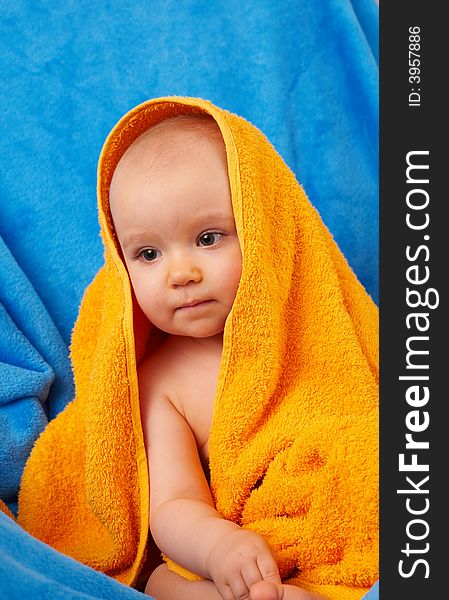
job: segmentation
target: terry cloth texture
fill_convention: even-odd
[[[60,553],[32,537],[10,518],[0,510],[0,599],[5,600],[66,600],[152,600],[148,597]]]
[[[47,428],[38,441],[25,468],[19,500],[19,521],[28,531],[55,548],[130,585],[139,573],[147,547],[149,496],[148,473],[140,419],[136,364],[154,343],[153,329],[135,308],[127,272],[121,260],[109,212],[108,194],[112,173],[125,150],[147,127],[173,115],[198,112],[209,113],[217,122],[225,141],[234,214],[243,256],[242,277],[233,307],[226,321],[223,352],[210,435],[211,489],[217,508],[225,517],[265,536],[272,547],[283,578],[332,600],[360,598],[378,578],[377,377],[377,310],[288,167],[260,131],[245,120],[200,99],[172,97],[153,100],[136,107],[117,124],[104,144],[98,171],[99,212],[105,251],[105,263],[87,290],[74,331],[71,350],[77,398]]]
[[[34,443],[50,419],[54,418],[73,397],[74,391],[68,348],[43,302],[0,236],[0,445],[0,497],[9,503],[11,509],[16,510],[17,493],[25,464]]]
[[[377,127],[378,66],[377,61],[378,8],[376,0],[284,0],[279,11],[279,0],[230,0],[222,1],[136,0],[95,3],[77,0],[24,0],[1,3],[0,34],[0,141],[0,496],[14,511],[22,471],[35,439],[74,396],[68,346],[84,290],[103,263],[95,200],[95,166],[106,135],[124,112],[148,98],[169,95],[200,96],[245,117],[264,131],[302,183],[361,282],[376,301],[377,297],[378,186]]]

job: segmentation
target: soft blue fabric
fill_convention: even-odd
[[[97,220],[95,186],[97,160],[106,135],[123,113],[148,98],[169,95],[200,96],[243,116],[262,129],[299,178],[364,286],[377,302],[378,175],[377,170],[377,77],[378,8],[375,0],[226,0],[134,0],[91,3],[86,0],[17,0],[13,2],[0,1],[0,70],[2,77],[0,136],[0,494],[14,510],[21,473],[36,437],[74,395],[67,345],[84,290],[103,261]]]
[[[14,511],[16,496],[25,462],[34,442],[51,418],[60,411],[73,396],[73,383],[68,356],[68,349],[53,320],[27,277],[0,237],[0,436],[0,497],[7,501]]]
[[[60,553],[32,537],[0,511],[0,600],[148,600],[152,598],[130,588]]]

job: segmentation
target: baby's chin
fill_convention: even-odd
[[[170,327],[162,330],[171,335],[182,337],[186,337],[202,339],[221,337],[223,336],[224,324],[222,325],[213,327],[203,326],[177,327]],[[155,325],[161,329],[157,324]]]
[[[203,339],[206,338],[212,338],[223,335],[226,319],[222,318],[209,319],[205,318],[203,319],[197,319],[186,322],[180,322],[160,323],[156,319],[152,321],[153,325],[170,335]]]
[[[222,337],[223,335],[223,328],[217,330],[204,332],[188,331],[183,332],[179,331],[175,331],[170,335],[176,335],[182,337],[186,337],[198,339],[204,339]]]

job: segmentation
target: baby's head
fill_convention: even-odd
[[[119,162],[112,178],[110,190],[110,207],[114,225],[137,301],[145,315],[156,327],[170,334],[203,338],[221,334],[233,303],[240,280],[242,259],[233,213],[227,168],[225,145],[218,127],[213,118],[205,115],[183,115],[162,121],[141,135],[128,149]]]

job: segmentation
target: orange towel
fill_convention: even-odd
[[[178,113],[207,112],[217,121],[225,141],[234,213],[243,256],[242,278],[234,305],[225,325],[223,353],[210,436],[211,487],[217,510],[245,528],[261,533],[271,544],[283,578],[332,600],[360,598],[378,577],[378,458],[377,309],[351,270],[290,170],[259,130],[241,118],[200,99],[174,97],[149,101],[124,116],[108,137],[100,159],[98,177],[99,210],[106,262],[86,292],[74,331],[71,347],[77,398],[48,426],[36,445],[25,468],[19,499],[19,522],[34,535],[67,554],[128,584],[133,584],[143,563],[148,537],[149,483],[140,419],[136,364],[159,340],[153,328],[143,318],[134,301],[127,273],[120,257],[109,212],[108,194],[112,173],[125,150],[148,126]]]

